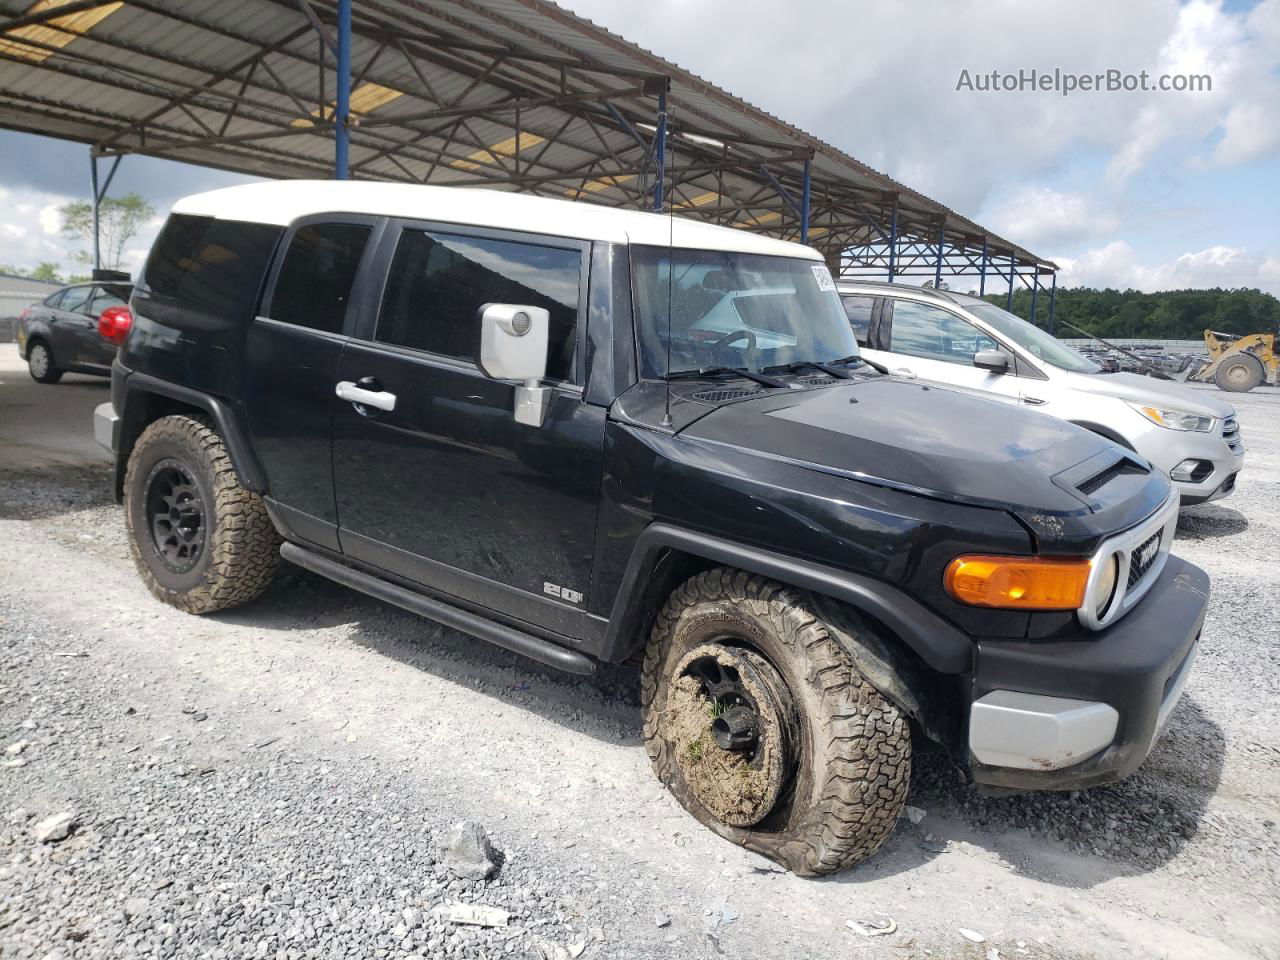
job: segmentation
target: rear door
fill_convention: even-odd
[[[117,349],[116,345],[103,338],[98,331],[98,319],[104,311],[112,307],[127,306],[128,300],[128,290],[117,285],[103,284],[95,287],[90,298],[81,309],[89,320],[81,344],[81,362],[89,365],[110,366]]]
[[[379,257],[387,277],[381,295],[369,301],[359,337],[347,343],[336,379],[380,394],[387,410],[339,401],[334,416],[334,474],[342,549],[348,556],[435,591],[575,639],[584,636],[601,474],[606,408],[584,402],[581,372],[586,313],[589,243],[541,236],[400,221],[389,226]],[[480,310],[486,303],[510,303],[546,308],[552,316],[546,383],[554,389],[549,411],[541,428],[514,422],[515,383],[490,379],[477,367]]]
[[[382,221],[376,218],[328,216],[303,219],[290,228],[268,278],[266,297],[249,330],[246,352],[245,407],[253,442],[268,477],[271,504],[290,531],[302,539],[335,551],[339,550],[331,455],[331,428],[339,359],[357,318],[362,264],[371,256]]]

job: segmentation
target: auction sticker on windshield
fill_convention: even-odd
[[[815,264],[810,267],[813,273],[819,290],[824,292],[833,291],[836,289],[833,279],[828,269],[825,265]]]

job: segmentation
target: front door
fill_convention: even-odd
[[[341,546],[348,556],[474,605],[502,610],[532,624],[574,638],[584,634],[601,474],[606,409],[583,402],[579,341],[585,321],[588,244],[543,237],[396,222],[388,229],[379,259],[386,264],[383,294],[368,300],[360,335],[344,349],[336,380],[373,393],[377,403],[339,402],[334,414],[333,461]],[[490,379],[476,366],[480,309],[489,302],[544,307],[552,314],[547,376],[555,391],[543,426],[518,425],[513,418],[514,383]]]
[[[1014,403],[1020,402],[1019,378],[1013,374],[1014,357],[1010,355],[1010,372],[998,373],[973,366],[974,355],[980,351],[1002,349],[999,343],[962,317],[940,307],[915,301],[891,298],[887,300],[879,326],[877,344],[883,349],[863,351],[871,358],[888,367],[893,374],[984,392],[994,398]]]

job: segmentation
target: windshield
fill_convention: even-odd
[[[716,367],[746,368],[753,371],[794,362],[828,362],[856,356],[859,351],[827,266],[818,261],[738,253],[632,246],[631,252],[637,333],[644,376],[661,378],[670,374]]]
[[[1067,371],[1082,373],[1098,373],[1101,368],[1045,331],[1003,309],[988,303],[977,304],[965,303],[966,308],[1005,337],[1037,358]]]

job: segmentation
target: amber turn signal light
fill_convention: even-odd
[[[1090,571],[1090,562],[1086,559],[1048,559],[999,556],[961,556],[950,562],[943,582],[947,591],[956,600],[969,605],[1021,610],[1075,610],[1083,603]]]

